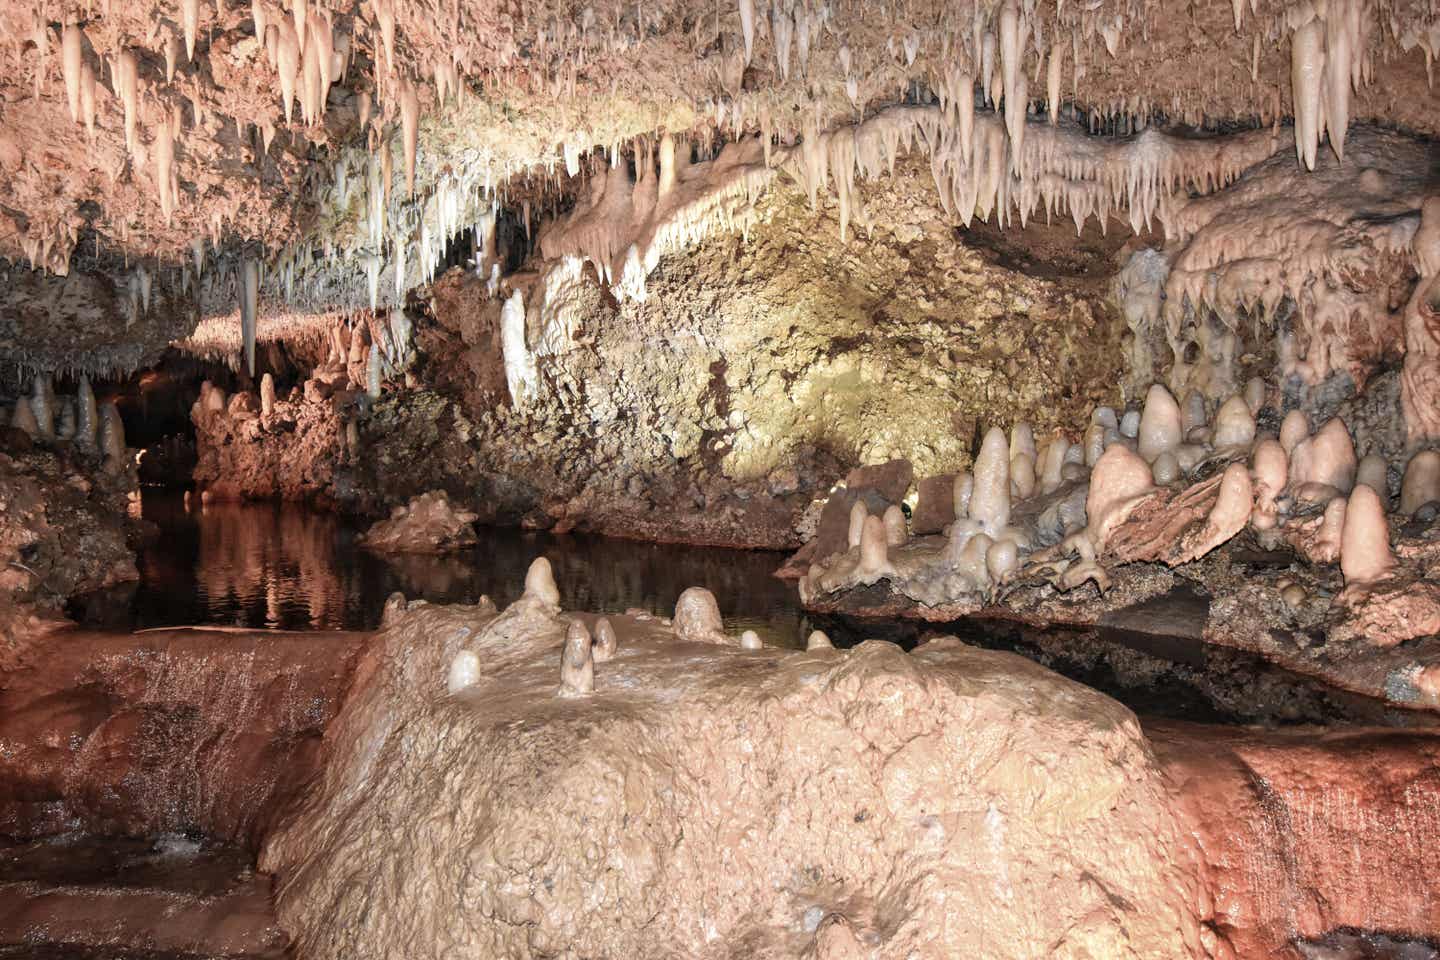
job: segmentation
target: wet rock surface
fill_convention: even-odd
[[[909,655],[886,643],[794,653],[680,642],[662,621],[611,617],[619,642],[614,659],[595,664],[593,693],[570,699],[556,697],[567,617],[524,600],[499,615],[482,609],[415,607],[395,614],[377,640],[376,673],[339,719],[323,782],[289,824],[269,839],[261,865],[290,877],[280,895],[280,916],[305,956],[386,956],[403,940],[410,956],[440,956],[457,949],[525,956],[563,950],[655,956],[793,956],[828,943],[838,922],[878,956],[979,951],[987,956],[1080,955],[1096,950],[1113,957],[1202,956],[1201,931],[1180,859],[1180,826],[1166,807],[1163,781],[1132,715],[1117,704],[1020,659],[938,640]],[[456,694],[446,694],[445,671],[464,652],[478,674]]]

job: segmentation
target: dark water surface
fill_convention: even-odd
[[[144,545],[138,556],[139,582],[76,600],[70,614],[86,625],[130,630],[183,625],[216,625],[292,629],[374,629],[387,596],[396,591],[433,602],[473,603],[486,594],[502,607],[520,596],[526,570],[535,556],[549,557],[566,609],[618,613],[634,607],[669,617],[680,592],[691,586],[705,586],[716,595],[729,632],[753,629],[772,645],[799,644],[806,626],[794,585],[772,576],[785,557],[778,553],[660,545],[581,535],[558,535],[481,527],[479,547],[443,557],[374,554],[354,544],[366,522],[284,503],[216,504],[187,508],[181,495],[147,488],[140,503],[141,516],[159,526],[160,537]]]

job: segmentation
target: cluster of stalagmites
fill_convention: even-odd
[[[1277,436],[1257,432],[1256,416],[1268,402],[1264,384],[1256,378],[1211,414],[1203,396],[1193,391],[1181,405],[1163,385],[1151,385],[1142,408],[1119,415],[1110,407],[1097,407],[1076,443],[1058,433],[1038,446],[1028,423],[1016,424],[1008,436],[997,426],[986,433],[972,470],[956,475],[951,493],[953,514],[936,572],[929,558],[906,562],[907,522],[901,507],[891,504],[877,517],[859,496],[851,508],[847,551],[812,565],[800,582],[802,600],[887,580],[939,577],[943,585],[936,603],[976,596],[995,600],[1013,582],[1042,576],[1064,592],[1091,581],[1104,593],[1112,583],[1106,566],[1143,561],[1175,566],[1199,559],[1250,527],[1260,544],[1276,547],[1282,539],[1313,564],[1339,564],[1346,587],[1341,600],[1356,605],[1398,571],[1390,540],[1390,464],[1374,453],[1359,459],[1345,423],[1335,417],[1313,430],[1306,413],[1293,409],[1284,418]],[[1440,514],[1440,451],[1420,450],[1403,465],[1397,512],[1430,521]],[[1389,645],[1406,638],[1393,633],[1374,642]]]
[[[0,425],[25,434],[30,442],[59,449],[64,448],[99,461],[105,472],[117,475],[126,471],[130,463],[122,420],[114,403],[98,404],[88,377],[81,375],[75,396],[57,395],[50,374],[38,371],[33,377],[30,395],[18,397],[12,407],[0,407]]]
[[[595,688],[596,665],[606,663],[615,657],[618,647],[617,635],[609,618],[602,615],[589,624],[577,617],[568,618],[561,656],[560,679],[557,695],[563,698],[576,698],[591,694]],[[727,636],[715,595],[705,587],[689,587],[677,598],[673,618],[666,622],[681,641],[736,647],[745,650],[760,650],[764,643],[753,630],[745,630],[738,639]],[[537,557],[526,573],[523,595],[505,615],[538,612],[551,617],[561,617],[560,594],[550,562],[544,557]],[[462,650],[452,661],[447,677],[447,690],[454,694],[474,685],[480,674],[478,657],[473,651]],[[807,649],[829,648],[831,644],[822,632],[817,631],[811,635]]]

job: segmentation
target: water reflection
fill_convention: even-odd
[[[681,590],[699,584],[714,591],[730,630],[754,629],[771,644],[796,645],[805,631],[793,586],[771,576],[782,559],[779,554],[644,544],[577,535],[563,536],[508,530],[482,530],[478,548],[445,557],[375,555],[354,546],[363,523],[289,503],[216,504],[187,510],[182,498],[170,492],[146,488],[140,506],[141,515],[159,526],[161,536],[144,546],[138,558],[140,583],[77,601],[71,614],[89,625],[134,629],[191,624],[215,624],[293,629],[370,629],[376,625],[385,599],[393,590],[435,602],[474,602],[484,594],[503,605],[518,597],[526,568],[537,554],[550,557],[566,608],[618,612],[635,607],[668,616]]]

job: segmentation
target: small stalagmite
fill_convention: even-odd
[[[1107,449],[1096,465],[1092,474],[1086,501],[1089,535],[1097,553],[1103,550],[1110,532],[1128,513],[1128,509],[1137,499],[1153,489],[1151,467],[1143,458],[1122,444],[1116,444]]]
[[[1362,484],[1352,491],[1346,509],[1340,551],[1341,570],[1347,586],[1353,583],[1365,584],[1384,578],[1395,568],[1395,561],[1389,542],[1389,530],[1383,506],[1374,490]]]
[[[970,501],[969,516],[978,521],[986,532],[994,536],[1009,524],[1011,507],[1010,484],[1010,462],[1009,447],[1004,433],[999,427],[992,427],[986,434],[974,465],[973,490]]]
[[[41,372],[36,374],[33,381],[30,405],[36,426],[35,436],[40,439],[49,440],[53,439],[55,422],[49,374]]]
[[[1181,412],[1173,396],[1162,384],[1152,384],[1146,398],[1137,433],[1138,453],[1148,462],[1152,462],[1162,453],[1175,451],[1182,443]]]
[[[1256,423],[1249,406],[1243,397],[1238,394],[1229,398],[1220,408],[1216,417],[1213,444],[1217,449],[1242,448],[1248,449],[1255,439]]]
[[[849,516],[847,535],[847,543],[850,548],[856,547],[860,544],[861,534],[865,520],[870,516],[867,506],[862,500],[857,500],[852,505]]]
[[[1412,516],[1427,503],[1440,501],[1440,451],[1426,450],[1415,454],[1407,464],[1401,485],[1400,512],[1407,516]]]
[[[742,632],[740,639],[740,648],[746,650],[758,650],[763,648],[763,642],[758,634],[753,630],[747,630]]]
[[[271,373],[267,371],[262,377],[259,391],[262,416],[267,417],[273,415],[276,398],[274,380]]]
[[[888,545],[885,526],[881,518],[869,515],[863,523],[860,544],[859,572],[868,575],[878,575],[887,572],[890,568],[888,560]]]
[[[818,630],[813,630],[807,638],[806,645],[806,651],[827,650],[834,649],[833,644],[825,632]]]
[[[110,473],[117,473],[123,470],[126,452],[126,443],[124,427],[117,408],[114,403],[106,403],[100,407],[100,444],[104,459],[104,469]]]
[[[905,515],[900,506],[893,504],[886,508],[882,517],[882,522],[884,526],[887,546],[896,547],[904,545],[908,538],[908,534]]]
[[[1332,488],[1340,493],[1348,493],[1354,485],[1357,463],[1354,446],[1344,422],[1338,418],[1331,418],[1311,437],[1297,444],[1291,454],[1292,485],[1298,488],[1308,484]]]
[[[1385,459],[1377,454],[1371,453],[1361,459],[1357,468],[1355,481],[1357,485],[1364,484],[1375,490],[1383,503],[1388,502],[1388,467]]]
[[[1274,529],[1278,521],[1278,506],[1276,501],[1288,483],[1288,459],[1279,442],[1273,439],[1267,438],[1256,445],[1252,453],[1251,463],[1252,477],[1256,497],[1250,523],[1258,531]]]
[[[581,697],[592,693],[594,688],[594,661],[591,634],[581,620],[572,620],[567,627],[562,654],[561,679],[558,695],[567,698]]]
[[[1013,497],[1019,500],[1026,500],[1034,495],[1036,488],[1036,475],[1034,459],[1027,453],[1018,453],[1011,457],[1009,468],[1010,482],[1010,491]]]
[[[716,598],[710,590],[702,587],[692,586],[683,591],[677,599],[673,619],[674,628],[680,639],[694,642],[713,643],[728,643],[723,631],[723,622]]]
[[[527,571],[524,583],[524,596],[538,601],[551,608],[558,610],[560,606],[560,595],[549,560],[542,556],[534,559]]]
[[[952,490],[952,505],[955,519],[968,518],[974,486],[974,477],[968,470],[955,475]]]
[[[98,414],[95,397],[88,376],[81,375],[77,391],[77,429],[75,441],[83,449],[88,450],[93,449],[97,442]]]
[[[603,616],[596,619],[593,634],[592,654],[595,662],[602,663],[611,660],[616,654],[618,647],[618,639],[613,625],[609,618]]]
[[[1335,563],[1340,559],[1343,535],[1347,514],[1348,500],[1343,497],[1335,497],[1326,506],[1312,547],[1307,554],[1310,561],[1318,563]]]
[[[1281,425],[1279,437],[1279,442],[1287,455],[1292,455],[1296,446],[1310,436],[1310,427],[1309,418],[1303,410],[1295,409],[1286,414]]]
[[[1009,539],[1002,539],[990,545],[986,553],[986,569],[992,583],[1003,584],[1019,566],[1018,548],[1014,541]]]
[[[1064,483],[1063,470],[1071,445],[1062,437],[1055,437],[1045,449],[1039,464],[1038,475],[1039,492],[1043,495],[1053,493]]]

